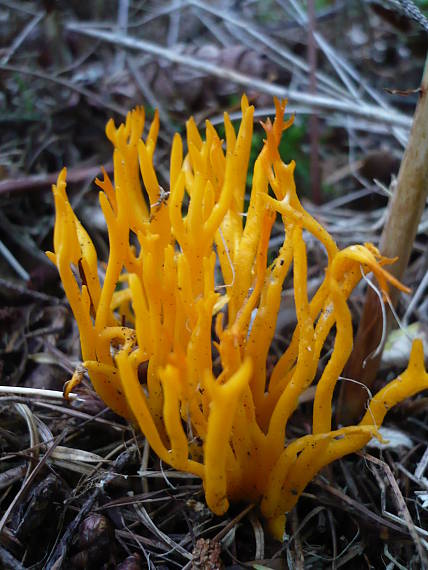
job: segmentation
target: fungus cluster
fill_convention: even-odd
[[[276,101],[276,118],[263,124],[267,137],[254,165],[251,191],[247,193],[247,174],[252,141],[254,109],[243,96],[241,125],[237,134],[227,114],[224,118],[225,144],[208,120],[204,139],[192,118],[187,123],[187,150],[179,134],[173,138],[170,161],[170,190],[162,190],[152,162],[160,124],[156,113],[145,140],[141,139],[146,116],[142,107],[131,111],[120,127],[109,121],[105,131],[114,148],[114,183],[104,172],[99,200],[109,231],[109,256],[105,273],[101,278],[95,246],[74,213],[67,198],[65,168],[53,189],[56,211],[53,253],[47,255],[56,265],[80,332],[83,360],[95,390],[111,409],[138,425],[159,458],[175,468],[202,478],[208,507],[219,516],[227,510],[230,501],[258,502],[273,535],[282,539],[286,517],[313,476],[329,462],[362,448],[377,432],[388,409],[405,398],[428,387],[421,342],[415,341],[407,370],[376,394],[360,424],[332,431],[332,397],[335,386],[352,349],[353,331],[347,299],[365,272],[373,272],[385,296],[389,284],[404,289],[382,266],[389,262],[371,245],[356,245],[339,250],[329,233],[303,208],[297,196],[293,177],[294,163],[284,164],[278,150],[283,131],[293,122],[284,120],[285,102]],[[312,433],[289,441],[286,426],[303,392],[315,381],[325,340],[334,331],[334,346],[318,378],[314,397]],[[290,343],[273,367],[267,367],[285,280],[293,285],[297,323]],[[310,299],[307,288],[308,261],[304,233],[320,241],[326,252],[325,278]],[[267,261],[272,224],[282,223],[284,240],[275,259]]]

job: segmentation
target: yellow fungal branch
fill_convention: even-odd
[[[360,424],[332,431],[332,393],[352,349],[352,324],[347,299],[365,271],[374,273],[386,297],[388,284],[406,290],[382,266],[394,260],[383,259],[373,245],[355,245],[340,251],[329,233],[304,210],[297,196],[293,177],[294,163],[283,164],[278,149],[283,132],[293,121],[284,121],[285,102],[276,101],[276,120],[263,124],[267,137],[254,166],[251,192],[245,195],[255,109],[242,97],[242,118],[238,133],[225,113],[225,143],[208,121],[203,138],[191,118],[187,124],[187,152],[178,133],[173,138],[170,163],[170,188],[161,188],[153,164],[159,124],[157,113],[143,141],[145,114],[140,107],[129,113],[125,124],[116,128],[111,120],[105,130],[114,147],[114,183],[104,172],[99,198],[108,228],[110,251],[104,281],[99,280],[97,253],[89,236],[76,217],[67,198],[65,168],[53,189],[56,211],[54,252],[47,255],[56,265],[80,331],[83,360],[97,393],[114,411],[138,425],[157,455],[169,465],[203,479],[208,506],[219,516],[228,509],[229,501],[244,500],[258,503],[275,537],[282,538],[286,515],[315,474],[333,460],[360,449],[377,432],[389,407],[428,387],[420,341],[415,341],[408,369],[377,394]],[[312,433],[291,442],[287,439],[286,426],[298,403],[299,396],[313,383],[326,337],[334,330],[334,348],[317,384],[314,402]],[[274,334],[284,284],[292,269],[297,324],[290,344],[269,373],[266,364]],[[305,234],[310,234],[322,244],[326,253],[325,279],[313,296],[308,297]],[[268,246],[274,220],[283,224],[284,238],[276,258],[268,264]],[[141,378],[142,363],[148,374]]]

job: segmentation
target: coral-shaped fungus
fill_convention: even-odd
[[[295,164],[282,162],[278,149],[283,131],[293,123],[284,119],[285,102],[276,101],[276,118],[263,124],[267,137],[254,165],[251,193],[246,195],[247,173],[252,141],[254,108],[242,97],[242,119],[237,135],[227,113],[224,117],[225,145],[208,120],[203,140],[192,118],[187,123],[187,152],[179,134],[174,135],[170,160],[170,191],[161,188],[152,162],[160,124],[156,113],[145,141],[141,139],[146,118],[142,107],[129,112],[126,122],[116,129],[111,119],[105,130],[114,147],[114,184],[107,175],[95,182],[101,188],[100,203],[108,228],[110,250],[105,276],[101,279],[95,247],[74,213],[67,198],[65,168],[53,188],[56,210],[54,253],[47,254],[56,265],[80,331],[83,359],[96,392],[112,410],[137,424],[160,459],[174,467],[202,478],[207,504],[219,516],[227,510],[230,501],[258,502],[273,534],[282,539],[286,517],[313,476],[329,462],[362,448],[378,430],[388,409],[405,398],[428,387],[421,342],[415,341],[407,370],[375,395],[361,423],[332,431],[332,392],[352,349],[353,333],[347,299],[364,272],[373,272],[386,296],[388,282],[403,290],[403,286],[381,267],[387,262],[372,245],[355,245],[339,250],[329,233],[303,208],[297,196],[293,176]],[[287,422],[297,407],[299,396],[313,383],[324,344],[331,330],[335,329],[334,347],[317,383],[314,400],[312,433],[291,441],[286,436]],[[274,334],[285,279],[293,280],[297,324],[288,347],[268,373],[267,360]],[[307,280],[308,267],[304,231],[323,244],[327,259],[324,279],[312,298],[308,297]],[[284,240],[275,259],[268,263],[268,250],[272,226],[277,218],[283,223]]]

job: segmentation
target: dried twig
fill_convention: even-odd
[[[424,30],[428,32],[428,20],[425,16],[412,0],[389,0],[387,1],[399,10],[399,11],[403,12],[410,18],[419,24]]]
[[[278,55],[294,69],[298,69],[305,74],[310,74],[310,65],[291,51],[280,45],[249,22],[237,15],[223,9],[218,9],[208,3],[204,3],[199,0],[189,0],[190,4],[214,15],[220,18],[226,22],[236,27],[241,28],[254,40],[259,42],[268,49]],[[321,86],[331,95],[337,95],[346,96],[346,92],[334,81],[322,72],[316,70],[316,76]]]
[[[0,64],[7,64],[10,59],[20,46],[44,17],[46,13],[43,11],[34,16],[30,21],[24,28],[15,38],[11,45],[8,49],[4,55],[0,60]]]
[[[51,186],[57,182],[58,173],[48,174],[43,174],[31,175],[23,177],[3,180],[0,181],[0,195],[27,191],[42,190],[49,190]],[[67,179],[68,183],[78,183],[95,177],[100,174],[100,166],[95,166],[83,167],[77,166],[68,170],[67,175]],[[110,174],[113,170],[113,165],[110,161],[105,167],[106,172]]]
[[[30,277],[29,273],[25,270],[15,257],[0,239],[0,254],[14,270],[19,277],[25,281],[29,281]]]
[[[342,508],[345,509],[347,513],[354,512],[365,521],[380,527],[385,527],[400,533],[405,533],[407,534],[405,530],[397,524],[395,524],[375,513],[359,501],[354,500],[341,490],[331,485],[325,483],[318,479],[315,484],[340,500],[343,504]]]
[[[345,58],[334,49],[318,31],[315,31],[314,38],[343,84],[345,85],[350,97],[357,102],[361,102],[361,88],[365,91],[378,105],[384,109],[390,109],[390,105],[385,100],[383,96],[377,92]],[[289,3],[295,11],[298,22],[302,25],[308,25],[309,15],[306,15],[303,9],[296,0],[276,0],[281,6],[285,8],[285,2]],[[401,128],[393,127],[393,132],[397,139],[404,147],[406,139],[406,135]]]
[[[428,192],[428,56],[421,84],[421,96],[416,109],[409,141],[400,168],[396,189],[390,202],[387,219],[380,242],[380,252],[387,257],[398,257],[398,261],[389,270],[398,280],[402,279],[412,251],[414,239],[423,213]],[[369,359],[366,364],[367,357],[374,352],[379,345],[382,334],[381,308],[375,293],[369,288],[367,295],[353,351],[344,372],[345,376],[359,380],[370,388],[372,386],[378,370],[382,354],[382,348],[378,352],[376,358]],[[343,383],[341,389],[338,412],[338,423],[351,423],[361,416],[367,397],[366,392],[353,383]],[[393,290],[390,295],[392,304],[396,305],[398,298],[398,290]],[[391,314],[389,314],[389,328],[392,324]]]
[[[385,109],[372,105],[357,103],[353,101],[335,99],[331,97],[316,95],[286,88],[286,87],[257,78],[192,57],[147,41],[91,27],[74,22],[70,22],[67,27],[70,31],[91,37],[128,48],[146,52],[223,79],[233,81],[241,85],[281,98],[287,98],[291,101],[297,101],[304,104],[313,109],[321,109],[346,113],[379,122],[406,128],[411,128],[411,119],[405,115],[391,109]]]
[[[0,521],[0,535],[9,517],[17,505],[28,493],[36,477],[45,465],[49,457],[67,433],[65,429],[62,433],[57,436],[52,444],[48,449],[43,457],[25,480],[20,489],[4,513]]]
[[[63,567],[63,562],[66,555],[73,536],[77,530],[80,524],[86,515],[91,509],[100,493],[100,489],[95,489],[91,495],[88,498],[79,511],[77,515],[70,524],[57,545],[55,549],[51,554],[46,564],[45,569],[50,570]]]
[[[310,116],[309,126],[310,148],[310,178],[311,182],[312,198],[315,204],[320,204],[322,200],[321,193],[321,170],[319,152],[319,120],[315,113]],[[315,9],[314,0],[308,0],[309,27],[308,32],[308,46],[307,51],[310,70],[310,92],[315,95],[316,91],[317,49],[315,39]]]
[[[402,524],[406,526],[411,537],[415,545],[422,565],[421,567],[425,569],[428,568],[428,556],[422,545],[421,540],[416,531],[415,526],[396,480],[388,464],[381,460],[367,453],[361,453],[360,451],[359,455],[382,468],[392,488],[394,497],[399,514],[403,517],[404,520]],[[384,509],[383,508],[384,514],[387,514]],[[377,476],[376,471],[375,474]]]
[[[103,108],[107,109],[121,116],[126,116],[127,111],[121,107],[110,101],[106,100],[100,95],[70,81],[57,76],[45,73],[37,70],[6,64],[0,64],[0,71],[6,71],[34,77],[48,81],[61,86],[65,88],[78,93],[90,101],[94,101]]]

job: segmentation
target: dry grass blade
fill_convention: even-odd
[[[80,463],[75,461],[71,461],[59,459],[52,457],[52,464],[59,468],[63,469],[64,471],[68,471],[74,473],[80,474],[81,476],[88,477],[93,474],[93,466],[84,463]]]
[[[30,448],[31,457],[34,462],[38,460],[39,456],[39,435],[35,418],[29,407],[27,405],[19,403],[15,403],[15,407],[17,411],[24,419],[26,423],[29,432]],[[30,475],[33,468],[31,461],[28,465],[26,474],[24,478],[23,486]]]
[[[250,522],[252,526],[254,534],[256,547],[255,554],[255,559],[260,560],[264,558],[265,546],[264,536],[264,532],[263,527],[258,517],[253,513],[255,512],[250,512],[249,517]]]
[[[53,459],[66,461],[71,462],[96,463],[101,464],[110,462],[110,460],[104,458],[97,454],[87,451],[62,446],[58,446],[51,455]]]

